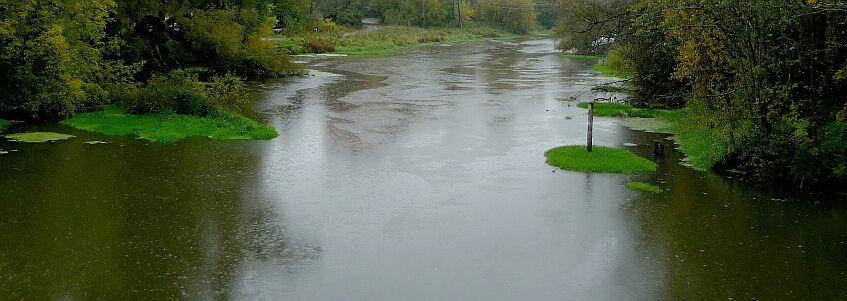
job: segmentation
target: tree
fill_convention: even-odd
[[[72,115],[86,108],[109,100],[113,93],[128,82],[135,68],[125,66],[118,61],[105,58],[119,46],[118,41],[108,38],[104,29],[116,4],[110,0],[92,0],[87,1],[4,1],[1,6],[3,11],[0,27],[0,69],[4,73],[0,80],[0,110],[32,118],[59,118]]]
[[[535,25],[535,17],[536,19],[534,4],[531,0],[480,0],[478,3],[478,17],[488,23],[494,25],[498,25],[506,30],[518,33],[527,33],[531,31]]]

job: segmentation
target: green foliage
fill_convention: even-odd
[[[125,94],[121,102],[126,111],[131,114],[146,114],[156,112],[172,112],[177,114],[201,116],[214,115],[235,108],[240,104],[246,101],[247,90],[244,86],[241,78],[228,74],[222,76],[216,75],[211,77],[211,82],[202,82],[196,73],[184,70],[174,70],[166,76],[157,76],[152,78],[147,85]]]
[[[628,6],[629,0],[557,0],[557,13],[559,22],[555,27],[553,35],[556,39],[557,48],[564,50],[571,50],[581,54],[604,54],[611,45],[611,41],[628,25]]]
[[[660,187],[646,183],[634,181],[627,183],[626,187],[630,189],[654,193],[660,193],[663,191]]]
[[[80,114],[73,118],[64,120],[62,123],[82,129],[109,135],[136,135],[140,138],[157,142],[173,142],[190,137],[207,137],[211,139],[222,140],[268,139],[277,137],[277,133],[272,127],[260,124],[250,119],[230,111],[225,111],[213,116],[202,117],[176,114],[167,112],[139,115],[128,114],[119,106],[113,105],[108,107],[103,111]]]
[[[572,171],[592,173],[628,173],[651,172],[656,170],[656,164],[650,161],[625,150],[598,146],[594,146],[592,152],[587,152],[585,146],[575,145],[577,146],[564,146],[549,150],[544,154],[547,158],[547,163],[553,166]]]
[[[198,58],[221,73],[230,72],[238,74],[276,76],[294,74],[300,72],[299,68],[292,64],[285,55],[281,55],[274,51],[273,44],[260,38],[272,35],[271,29],[276,22],[274,18],[261,19],[257,11],[253,10],[219,9],[199,11],[189,17],[182,18],[180,23],[185,29],[186,38],[190,42],[187,46]],[[246,21],[252,21],[257,23],[250,23]]]
[[[310,35],[305,38],[302,48],[305,52],[310,53],[323,53],[334,52],[339,43],[338,39],[332,36],[314,35]]]
[[[847,44],[833,41],[847,41],[847,6],[840,2],[769,0],[757,1],[636,0],[625,4],[628,16],[622,27],[612,26],[614,13],[603,12],[604,18],[577,18],[594,27],[617,28],[613,55],[619,57],[618,69],[632,72],[630,83],[634,89],[632,103],[643,106],[686,107],[686,117],[674,130],[683,151],[692,156],[690,163],[701,168],[708,168],[720,162],[736,165],[766,179],[790,180],[798,184],[842,180],[845,156],[838,143],[843,143],[843,133],[838,126],[845,115],[844,100],[847,88],[843,83],[847,58]],[[588,0],[562,0],[571,3],[592,2]]]
[[[0,133],[7,127],[9,123],[8,121],[4,119],[0,119]]]
[[[49,119],[72,115],[82,110],[108,101],[112,95],[126,84],[135,67],[124,66],[121,62],[107,59],[107,55],[116,43],[106,36],[105,25],[116,4],[110,0],[93,0],[84,2],[64,1],[6,1],[1,5],[2,15],[0,22],[0,69],[3,73],[0,79],[0,110],[31,118]]]
[[[489,0],[478,2],[478,18],[492,25],[499,26],[508,31],[516,33],[528,33],[532,31],[535,25],[535,10],[533,0]]]

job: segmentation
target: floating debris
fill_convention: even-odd
[[[76,136],[59,133],[51,132],[30,132],[28,133],[20,133],[5,135],[4,137],[12,141],[16,142],[37,143],[52,142],[56,141],[70,139]]]
[[[637,147],[638,145],[634,143],[625,143],[622,145],[629,147]]]
[[[91,145],[102,144],[108,144],[108,142],[102,141],[88,141],[83,143]]]
[[[9,153],[8,151],[0,150],[0,155],[2,155],[9,154]]]

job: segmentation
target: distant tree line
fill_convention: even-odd
[[[726,151],[724,164],[750,170],[765,178],[791,179],[799,184],[832,181],[843,184],[847,177],[847,2],[840,0],[765,0],[747,1],[725,0],[557,0],[560,21],[556,35],[561,48],[586,53],[606,53],[608,61],[634,74],[629,81],[636,91],[632,102],[639,105],[659,107],[686,107],[692,121],[722,137]]]
[[[473,20],[483,21],[516,33],[526,33],[532,30],[536,23],[536,6],[542,3],[547,3],[546,8],[552,7],[548,0],[534,2],[530,0],[314,0],[314,4],[323,16],[328,16],[340,24],[359,26],[363,17],[379,18],[385,24],[416,26],[457,26],[464,22],[469,22]],[[552,23],[552,17],[548,15],[546,21]]]

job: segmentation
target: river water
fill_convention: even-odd
[[[395,56],[356,58],[301,58],[314,75],[264,83],[257,88],[255,102],[243,111],[276,126],[281,137],[268,141],[211,141],[200,137],[172,144],[154,144],[129,137],[102,136],[55,124],[18,125],[9,131],[48,130],[75,134],[77,138],[48,144],[21,144],[0,140],[0,149],[18,150],[0,158],[0,299],[23,300],[227,299],[240,300],[846,300],[847,292],[847,206],[831,197],[805,195],[778,187],[754,186],[738,176],[693,171],[678,164],[680,157],[674,150],[655,160],[661,165],[657,173],[630,176],[557,171],[544,163],[544,151],[558,145],[584,143],[586,113],[564,98],[594,99],[589,87],[609,80],[588,71],[594,62],[555,57],[549,39],[423,48]],[[647,157],[658,135],[627,130],[610,118],[596,118],[595,144],[625,148]],[[624,188],[631,179],[658,184],[665,192],[653,195]],[[108,144],[88,145],[88,140],[105,140]]]

